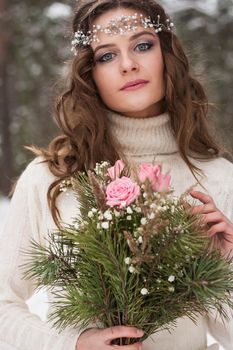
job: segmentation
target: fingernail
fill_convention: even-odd
[[[139,336],[143,336],[144,334],[144,332],[143,331],[138,329],[137,332],[137,333]]]

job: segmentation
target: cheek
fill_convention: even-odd
[[[113,92],[113,87],[114,75],[112,71],[108,69],[104,69],[104,67],[98,67],[94,69],[92,74],[94,82],[95,82],[96,86],[101,97],[105,98],[104,99],[111,95],[112,90]]]
[[[165,69],[163,60],[161,58],[160,62],[158,59],[157,64],[154,65],[154,70],[153,74],[155,78],[155,86],[156,84],[158,89],[160,87],[161,90],[163,90],[165,89]]]
[[[159,55],[156,59],[154,63],[154,69],[155,73],[160,79],[163,78],[164,74],[164,64],[162,56]]]

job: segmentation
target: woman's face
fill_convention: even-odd
[[[94,57],[93,78],[103,101],[108,108],[129,117],[133,117],[144,118],[157,115],[162,112],[163,99],[165,90],[164,83],[164,66],[159,37],[155,32],[153,28],[146,29],[142,26],[138,26],[135,32],[131,31],[123,35],[118,34],[113,36],[103,33],[98,32],[99,43],[92,43],[91,45],[94,52]],[[121,8],[108,11],[96,19],[92,24],[99,24],[105,27],[108,25],[109,20],[122,15],[127,16],[134,15],[135,10]],[[122,88],[128,83],[136,83],[137,79],[145,82],[129,88]]]

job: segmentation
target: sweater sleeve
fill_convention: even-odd
[[[42,213],[41,205],[38,193],[31,185],[33,176],[30,164],[20,178],[17,184],[15,192],[11,201],[9,213],[3,230],[0,237],[0,331],[0,349],[29,350],[75,350],[75,346],[79,333],[79,329],[70,329],[60,332],[50,326],[48,322],[44,322],[38,317],[30,312],[25,302],[31,297],[34,291],[33,281],[23,279],[21,266],[25,261],[25,255],[21,251],[29,248],[31,238],[38,239],[39,235],[39,229]]]
[[[229,319],[228,321],[223,322],[219,315],[215,312],[210,313],[207,318],[207,322],[208,330],[215,339],[223,346],[225,350],[233,350],[233,310],[231,310],[226,306],[225,308],[227,312]],[[224,168],[228,170],[224,177],[223,175],[219,178],[224,178],[225,182],[224,181],[225,186],[218,186],[220,187],[219,191],[217,207],[226,215],[229,220],[233,223],[233,165],[225,160],[223,169]]]

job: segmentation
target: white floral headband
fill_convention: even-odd
[[[171,31],[174,27],[174,25],[168,17],[164,23],[160,23],[160,15],[157,15],[157,22],[153,21],[150,17],[146,17],[141,14],[135,13],[134,15],[126,16],[123,15],[115,18],[111,19],[106,27],[99,25],[93,25],[92,30],[89,30],[86,34],[81,30],[76,31],[73,39],[71,43],[72,45],[71,52],[72,50],[76,56],[77,54],[78,48],[88,46],[93,42],[99,43],[98,33],[103,33],[107,34],[111,36],[119,34],[123,35],[131,31],[135,32],[139,26],[146,28],[154,28],[156,34],[164,30]]]

